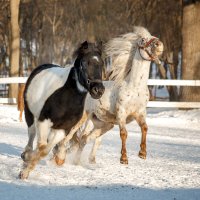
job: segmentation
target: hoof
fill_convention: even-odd
[[[128,160],[120,160],[121,165],[122,164],[124,164],[128,165]]]
[[[20,171],[19,176],[18,174],[18,178],[23,180],[28,178],[28,174],[23,172],[24,171]]]
[[[69,154],[73,152],[71,148],[67,148],[66,151],[67,154]]]
[[[96,164],[96,162],[95,158],[89,158],[89,163],[92,164]]]
[[[138,155],[141,159],[146,159],[146,153],[140,151]]]
[[[24,151],[21,155],[22,160],[25,161],[25,153]]]
[[[54,158],[55,162],[58,166],[62,166],[64,164],[65,160],[59,159],[56,155]]]
[[[29,157],[28,152],[26,151],[22,153],[21,156],[21,157],[24,162],[26,162],[30,160]]]
[[[81,165],[80,159],[75,159],[73,162],[74,165]]]
[[[123,160],[121,157],[120,162],[122,164],[128,164],[128,159],[127,158],[123,158]]]

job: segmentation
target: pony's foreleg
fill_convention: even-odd
[[[65,160],[66,154],[73,152],[76,152],[79,146],[79,138],[77,134],[77,131],[70,140],[69,143],[69,147],[66,147],[63,143],[63,141],[62,141],[56,145],[53,149],[53,156],[54,154],[53,158],[55,161],[57,165],[61,165],[63,164]]]
[[[120,136],[122,144],[121,153],[120,163],[124,164],[128,164],[128,160],[126,147],[127,131],[125,127],[125,125],[119,125],[120,131]]]
[[[57,147],[54,147],[53,152],[54,155],[53,158],[56,164],[59,166],[63,165],[65,161],[67,151],[66,146],[67,142],[69,142],[71,138],[72,138],[75,133],[75,129],[72,129],[68,135],[66,136],[65,137],[62,141],[58,142],[60,143],[55,146]]]
[[[148,129],[148,127],[146,123],[145,117],[142,115],[140,115],[140,116],[136,118],[136,120],[138,124],[141,128],[142,135],[141,139],[140,150],[138,156],[143,159],[146,159],[147,152],[146,151],[146,137]]]
[[[31,160],[30,160],[27,162],[25,162],[22,170],[19,175],[20,180],[21,179],[25,179],[28,178],[30,172],[34,169],[36,165],[40,160],[41,158],[46,156],[56,144],[60,142],[65,136],[65,131],[63,130],[51,130],[54,132],[54,136],[52,137],[51,138],[46,145],[40,145],[42,144],[41,141],[39,142],[38,143],[36,150],[33,152]]]
[[[92,129],[88,135],[86,134],[83,135],[80,141],[78,149],[75,156],[74,163],[76,165],[78,165],[80,162],[81,155],[83,150],[85,146],[93,137],[94,140],[97,136],[98,138],[98,134],[100,137],[101,129]]]
[[[105,133],[109,130],[113,128],[114,125],[113,124],[101,122],[102,126],[97,128],[96,128],[94,124],[94,127],[91,132],[87,135],[83,135],[83,137],[81,139],[79,146],[79,148],[76,154],[76,158],[74,162],[75,164],[79,164],[80,162],[81,155],[84,148],[86,144],[90,141],[95,139],[99,137]],[[95,157],[93,157],[94,161],[95,159]],[[95,156],[95,154],[93,155]]]
[[[60,166],[60,165],[64,164],[67,151],[66,146],[66,145],[78,130],[84,123],[87,119],[87,115],[85,111],[82,117],[79,121],[71,130],[59,144],[55,147],[53,151],[54,155],[54,159],[56,163],[56,164]]]
[[[70,151],[72,152],[76,152],[78,151],[81,138],[85,135],[85,136],[89,134],[90,134],[91,130],[93,129],[93,125],[92,121],[88,118],[86,122],[84,124],[79,131],[79,134],[77,131],[74,135],[71,142],[72,143],[70,147]]]
[[[24,161],[31,159],[29,157],[31,151],[32,153],[33,148],[33,144],[36,133],[36,130],[34,122],[29,128],[28,126],[28,143],[25,148],[25,150],[21,155],[21,157],[23,160]]]
[[[67,153],[76,152],[77,152],[77,151],[79,147],[80,137],[76,134],[79,132],[76,132],[73,136],[73,137],[69,142],[71,143],[69,145],[71,146],[67,149]]]
[[[102,137],[101,136],[97,138],[96,138],[91,151],[89,157],[89,161],[91,164],[95,164],[96,162],[96,154],[97,150],[99,147],[101,143]]]
[[[126,147],[127,133],[126,126],[126,122],[127,114],[125,108],[124,110],[124,106],[122,106],[120,101],[119,101],[116,106],[117,113],[116,120],[117,118],[117,123],[119,126],[120,132],[120,136],[122,144],[121,151],[120,163],[123,164],[128,164],[128,160]]]

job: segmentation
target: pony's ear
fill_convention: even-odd
[[[88,47],[88,43],[89,42],[85,41],[81,44],[81,48],[82,47],[85,49],[89,48]]]
[[[101,41],[99,41],[95,43],[96,46],[99,50],[101,54],[102,52],[103,46],[103,42]]]
[[[103,47],[103,42],[101,41],[99,41],[95,43],[98,49],[99,48],[101,51]]]

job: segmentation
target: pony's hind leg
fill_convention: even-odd
[[[29,153],[32,152],[33,148],[33,142],[36,134],[36,130],[34,118],[33,114],[31,112],[28,107],[26,100],[24,100],[24,104],[25,118],[28,128],[28,142],[25,148],[25,150],[21,155],[21,157],[24,161],[29,159]]]
[[[37,147],[41,149],[45,148],[45,147],[47,144],[47,139],[49,135],[50,131],[51,122],[49,120],[39,121],[35,120],[34,124],[30,127],[28,129],[29,140],[27,145],[25,149],[25,151],[21,156],[22,158],[25,162],[33,159],[35,155],[35,152],[33,152],[33,142],[35,137],[36,131],[36,127],[37,129],[38,139],[37,143]]]
[[[49,120],[40,121],[34,120],[36,121],[32,124],[34,125],[35,123],[35,130],[37,127],[37,131],[38,137],[37,146],[35,150],[34,151],[30,150],[25,151],[25,153],[22,159],[24,160],[23,172],[20,173],[20,178],[27,178],[29,173],[34,167],[37,163],[37,162],[40,158],[40,153],[47,145],[47,139],[50,132],[50,128],[51,124]],[[31,128],[27,130],[32,130]],[[30,142],[30,138],[29,136],[29,140]],[[32,133],[34,132],[29,132]],[[32,127],[33,129],[33,126]]]
[[[89,156],[89,161],[91,164],[95,164],[96,162],[96,153],[101,143],[102,137],[101,136],[97,138],[96,138],[93,145],[92,149]]]
[[[75,159],[74,164],[79,164],[80,162],[81,155],[83,150],[85,146],[88,142],[97,138],[104,134],[108,131],[113,128],[114,125],[110,123],[106,123],[97,119],[95,120],[95,124],[93,120],[94,126],[94,127],[91,132],[87,135],[83,135],[83,137],[81,139],[78,150],[76,154],[76,158]],[[95,160],[95,154],[94,154],[92,159]]]
[[[21,159],[22,157],[23,161],[25,161],[30,159],[29,155],[31,154],[29,153],[33,151],[33,144],[36,133],[36,130],[34,122],[29,128],[28,126],[28,143],[25,148],[25,150],[21,155]]]
[[[141,132],[142,134],[141,139],[140,150],[138,156],[143,159],[146,159],[147,152],[146,151],[146,137],[148,129],[148,127],[146,123],[145,117],[142,115],[140,115],[140,116],[136,118],[136,120],[138,124],[141,128]]]
[[[54,136],[52,137],[51,138],[46,145],[40,145],[42,144],[41,141],[39,142],[38,143],[36,150],[35,150],[31,160],[30,160],[27,162],[25,162],[22,170],[19,175],[20,180],[21,179],[25,179],[28,178],[30,172],[34,169],[36,165],[40,160],[41,158],[46,156],[56,144],[60,142],[65,136],[65,131],[63,130],[51,130],[54,132]]]

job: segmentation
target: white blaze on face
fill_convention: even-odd
[[[42,71],[33,78],[28,88],[26,99],[28,103],[29,108],[34,115],[34,116],[38,118],[40,114],[41,110],[49,96],[51,96],[55,91],[63,86],[67,80],[71,67],[64,68],[60,67],[54,67],[52,68],[46,69]]]
[[[94,59],[99,62],[99,58],[97,56],[93,56],[93,60]]]

